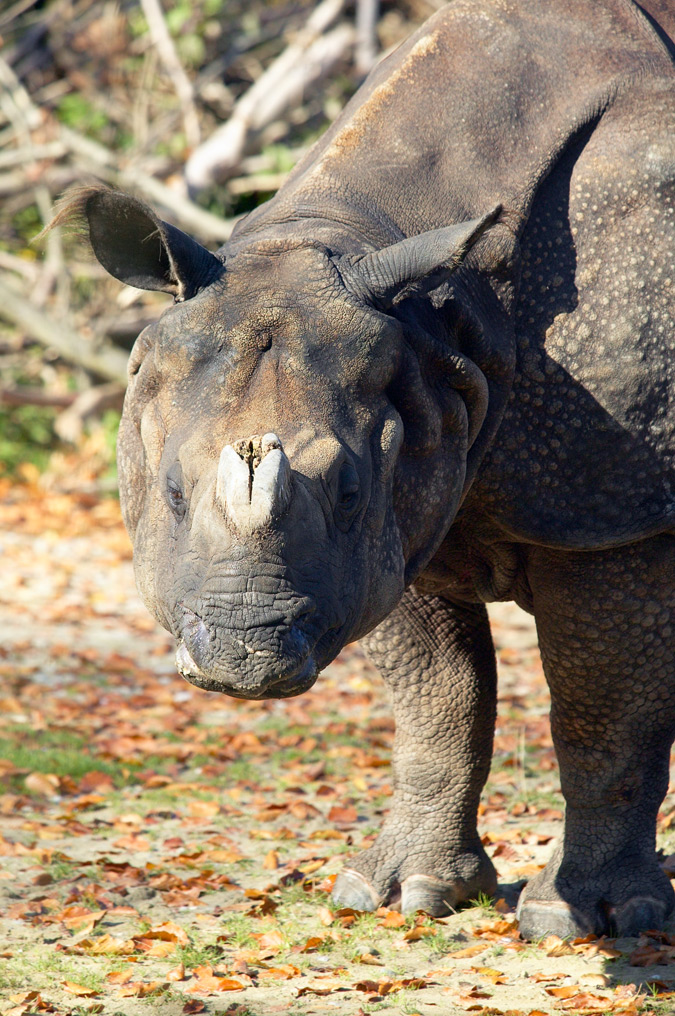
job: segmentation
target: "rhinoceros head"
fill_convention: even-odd
[[[93,251],[111,274],[134,286],[171,291],[178,302],[140,335],[129,362],[129,381],[118,445],[122,510],[133,543],[138,587],[149,609],[178,640],[177,667],[188,681],[243,698],[282,697],[305,691],[344,644],[366,633],[394,608],[403,590],[436,549],[455,514],[464,484],[467,452],[484,418],[487,396],[485,377],[469,358],[434,335],[434,315],[418,311],[412,326],[405,315],[410,298],[440,286],[498,214],[406,240],[375,253],[336,255],[324,244],[305,238],[255,238],[213,255],[136,200],[105,189],[82,190],[73,200],[88,224]]]

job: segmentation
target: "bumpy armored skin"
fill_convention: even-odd
[[[385,679],[393,705],[396,724],[394,760],[395,791],[388,817],[375,845],[358,856],[336,882],[334,897],[340,905],[369,910],[391,899],[400,888],[403,911],[426,910],[439,915],[484,893],[492,895],[496,888],[496,874],[484,851],[475,826],[480,793],[488,774],[492,750],[496,699],[495,657],[484,605],[455,606],[437,597],[422,596],[408,589],[396,610],[365,641],[367,652]]]
[[[565,830],[556,852],[544,870],[528,884],[521,898],[519,913],[522,931],[528,938],[553,929],[560,936],[583,935],[596,930],[628,936],[648,927],[660,927],[673,909],[675,898],[668,878],[658,866],[655,853],[655,817],[668,787],[670,746],[675,732],[675,693],[673,649],[675,538],[665,535],[628,547],[588,554],[532,549],[528,565],[542,656],[552,695],[552,727],[566,803]]]
[[[553,705],[553,727],[567,809],[564,835],[547,867],[524,890],[519,912],[524,935],[632,932],[661,925],[673,909],[673,893],[655,858],[655,816],[667,786],[668,753],[675,729],[673,532],[675,523],[675,9],[665,0],[454,0],[377,68],[275,197],[242,220],[224,248],[212,254],[134,199],[96,186],[78,191],[59,217],[82,216],[98,259],[119,280],[172,293],[178,303],[140,336],[133,353],[119,443],[120,502],[134,543],[137,584],[150,610],[177,639],[179,672],[198,686],[246,698],[281,697],[305,692],[346,642],[363,637],[390,690],[396,718],[395,797],[381,836],[337,879],[335,897],[342,904],[368,910],[401,896],[402,908],[439,914],[495,887],[495,873],[476,836],[476,809],[491,757],[496,675],[484,603],[512,599],[535,614]]]

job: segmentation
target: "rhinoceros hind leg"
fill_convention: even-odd
[[[577,871],[573,881],[566,879],[561,873],[565,866],[561,850],[557,852],[543,871],[528,883],[521,894],[517,912],[521,936],[533,941],[554,934],[561,938],[574,938],[594,934],[616,937],[635,936],[645,929],[661,929],[675,907],[675,894],[666,875],[654,861],[648,865],[627,861],[625,866],[614,864],[583,879]],[[612,897],[618,902],[610,902]]]
[[[524,888],[519,905],[520,933],[534,939],[553,933],[562,937],[595,934],[630,935],[661,926],[674,909],[675,894],[656,856],[656,816],[668,787],[670,747],[675,729],[675,654],[672,647],[675,628],[675,538],[664,534],[637,544],[596,552],[562,552],[540,548],[530,551],[528,570],[544,667],[551,690],[553,737],[560,765],[562,789],[567,803],[564,832],[547,866]]]

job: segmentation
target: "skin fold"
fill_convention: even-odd
[[[179,671],[200,686],[247,699],[303,693],[347,642],[361,638],[389,688],[396,720],[393,805],[376,844],[354,858],[336,882],[335,901],[365,911],[400,898],[403,911],[441,914],[497,886],[476,830],[476,809],[490,764],[495,711],[495,662],[484,603],[512,599],[535,616],[552,702],[552,724],[567,809],[565,832],[549,863],[524,889],[518,912],[524,936],[632,933],[662,925],[673,910],[673,892],[655,857],[655,818],[666,790],[674,721],[673,442],[675,272],[673,19],[667,4],[609,0],[455,0],[379,66],[274,198],[244,218],[225,247],[212,254],[135,199],[95,186],[71,193],[56,221],[79,218],[101,263],[124,283],[172,292],[177,303],[136,340],[119,442],[120,500],[134,547],[138,586],[149,609],[177,639]]]

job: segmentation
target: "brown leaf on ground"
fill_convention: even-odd
[[[146,837],[138,835],[133,833],[119,838],[113,841],[113,845],[118,848],[132,852],[146,852],[150,850],[152,846],[151,841]]]
[[[107,911],[102,910],[92,911],[85,907],[73,905],[54,915],[55,919],[62,922],[69,930],[80,932],[89,932],[102,920]]]
[[[496,969],[488,967],[470,967],[471,970],[495,984],[504,984],[508,982],[508,978],[504,974],[504,973]]]
[[[114,971],[107,974],[106,979],[109,983],[116,984],[124,984],[131,980],[134,972],[132,968],[128,968],[121,971]]]
[[[62,986],[68,993],[83,997],[97,997],[99,993],[95,990],[79,984],[69,981],[61,982]]]
[[[215,994],[221,992],[244,990],[245,986],[241,981],[214,974],[212,965],[201,965],[194,968],[193,972],[194,981],[186,990],[192,993]]]
[[[406,920],[405,916],[402,913],[384,908],[380,908],[377,912],[378,915],[382,915],[383,919],[375,926],[378,927],[392,929],[399,928],[405,924]]]
[[[321,816],[321,812],[314,806],[305,801],[295,801],[290,805],[289,810],[293,816],[301,820]]]
[[[278,929],[274,928],[262,933],[252,934],[250,937],[256,940],[260,948],[268,953],[274,953],[279,951],[283,945],[284,941],[283,935]]]
[[[333,806],[330,810],[327,817],[329,821],[340,824],[355,824],[358,818],[358,814],[355,808],[350,806],[347,807]]]
[[[324,936],[313,936],[308,938],[303,946],[298,950],[302,953],[308,953],[316,951],[324,944],[325,940]]]
[[[391,981],[379,981],[366,980],[360,981],[353,985],[354,989],[360,991],[368,993],[373,993],[384,997],[389,994],[405,989],[413,989],[418,990],[427,987],[430,982],[421,978],[409,978],[407,979],[399,979]]]
[[[574,950],[569,941],[562,939],[555,935],[549,935],[539,943],[540,947],[545,949],[547,957],[556,957],[573,954]]]
[[[432,937],[437,934],[437,930],[432,926],[425,926],[419,925],[407,931],[403,936],[403,940],[409,942],[418,941],[426,937]]]
[[[159,958],[165,958],[175,951],[177,944],[175,941],[159,940],[143,936],[135,936],[133,940],[138,950],[150,957]]]
[[[382,961],[379,956],[373,953],[363,953],[357,957],[356,962],[367,965],[380,966],[386,965]]]
[[[472,935],[494,941],[499,941],[505,938],[515,940],[519,940],[520,936],[517,923],[503,918],[488,922],[482,922],[476,927],[471,929]]]
[[[192,818],[201,818],[210,819],[217,815],[220,810],[220,806],[218,802],[214,801],[196,800],[191,800],[188,806],[188,812]]]
[[[473,957],[485,951],[491,946],[486,942],[484,943],[475,944],[458,950],[451,951],[447,956],[451,959],[460,959]]]
[[[560,1005],[563,1010],[575,1012],[587,1016],[599,1016],[608,1012],[625,1013],[631,1010],[635,1011],[634,1002],[630,1002],[627,1007],[620,1003],[618,1007],[612,1004],[612,999],[606,996],[595,995],[587,992],[579,992],[571,997],[565,999]]]
[[[265,857],[262,864],[262,867],[267,870],[276,870],[279,866],[279,853],[275,850],[270,850]]]
[[[58,775],[50,773],[33,772],[26,777],[24,782],[27,789],[46,796],[50,796],[58,793],[60,780]]]
[[[138,981],[136,982],[131,982],[121,987],[118,993],[118,998],[133,997],[143,998],[156,992],[165,987],[165,982],[160,981],[142,982]]]
[[[297,976],[300,976],[301,972],[299,968],[290,964],[286,964],[276,967],[263,968],[259,970],[258,977],[259,981],[283,979],[291,979]]]
[[[134,953],[136,949],[135,943],[132,939],[124,940],[113,937],[108,933],[96,938],[80,940],[77,945],[66,950],[70,952],[80,951],[91,955],[130,955]]]
[[[667,965],[675,956],[675,947],[660,946],[655,943],[646,943],[640,946],[630,954],[628,961],[631,966],[644,967],[655,965]]]
[[[325,996],[331,994],[332,992],[343,989],[336,987],[325,987],[305,986],[296,990],[296,997],[301,997],[310,994],[321,996]]]

